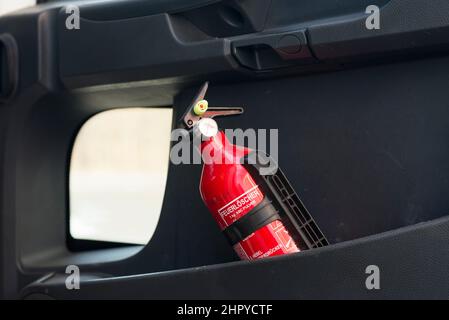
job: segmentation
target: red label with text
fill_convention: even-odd
[[[251,260],[290,253],[299,252],[299,250],[281,221],[277,220],[257,230],[242,241],[233,247],[241,259],[247,260]],[[259,187],[256,185],[218,210],[218,214],[221,218],[226,226],[228,226],[252,210],[263,200],[264,196]]]

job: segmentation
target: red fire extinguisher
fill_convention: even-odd
[[[231,144],[223,132],[219,132],[213,119],[205,118],[198,123],[198,130],[209,139],[200,144],[204,163],[200,183],[200,191],[202,199],[223,231],[238,224],[242,224],[242,219],[248,220],[250,216],[264,210],[269,210],[267,216],[273,216],[272,221],[259,228],[246,237],[233,244],[235,250],[241,259],[250,260],[296,252],[299,250],[275,211],[270,209],[271,204],[250,174],[241,163],[241,158],[249,153],[249,149]],[[254,229],[258,228],[256,223]]]
[[[207,101],[203,100],[209,84],[205,83],[182,118],[183,127],[192,129],[194,136],[203,138],[199,149],[204,163],[200,183],[200,192],[202,199],[240,258],[246,260],[251,260],[299,252],[301,247],[290,234],[281,217],[279,210],[258,183],[242,163],[243,158],[248,156],[253,151],[244,147],[233,145],[227,138],[224,132],[218,130],[217,122],[212,118],[217,116],[234,115],[243,113],[243,108],[208,108]]]

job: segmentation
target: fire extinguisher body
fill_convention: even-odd
[[[222,231],[236,225],[242,218],[259,210],[266,210],[269,201],[261,189],[250,174],[241,163],[241,158],[248,154],[251,150],[230,143],[223,132],[219,132],[215,136],[202,143],[201,148],[204,162],[200,184],[201,197]],[[241,259],[250,260],[291,253],[300,251],[280,219],[272,219],[269,223],[265,224],[244,238],[233,244],[234,249]]]

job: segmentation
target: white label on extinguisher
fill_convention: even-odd
[[[288,232],[284,227],[281,228],[275,231],[275,233],[277,237],[287,251],[293,248],[295,245],[292,238],[291,237],[288,233]]]
[[[234,199],[224,206],[218,210],[219,215],[223,220],[226,225],[230,225],[235,221],[240,218],[240,216],[251,210],[253,208],[263,199],[263,195],[258,188],[258,185],[256,185],[244,193],[238,197]]]

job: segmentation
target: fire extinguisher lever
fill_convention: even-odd
[[[209,107],[202,117],[205,118],[212,118],[220,116],[230,116],[242,114],[244,112],[244,108],[242,107]]]
[[[244,111],[244,107],[209,107],[206,99],[205,101],[205,96],[207,92],[208,86],[208,82],[205,82],[201,87],[197,93],[181,119],[179,127],[183,128],[188,130],[193,128],[196,123],[203,118],[211,118],[225,116],[230,116],[242,114]]]

